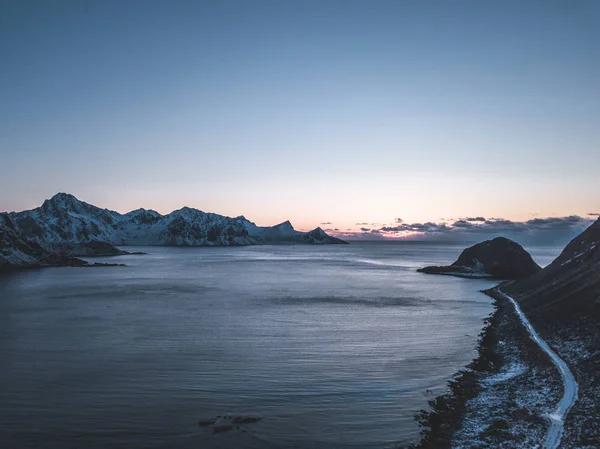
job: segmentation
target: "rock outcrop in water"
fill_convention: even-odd
[[[98,249],[104,253],[109,252],[107,245],[213,246],[298,243],[319,244],[337,244],[346,242],[328,235],[320,228],[307,232],[296,231],[288,221],[272,227],[259,227],[242,216],[233,218],[185,207],[164,216],[155,211],[140,209],[124,214],[106,209],[102,209],[81,201],[70,194],[60,193],[45,201],[42,206],[32,210],[8,214],[16,227],[25,237],[42,245],[53,245],[54,250],[62,245],[63,251],[86,255],[90,252],[98,256]]]
[[[527,251],[519,244],[509,239],[502,237],[498,237],[477,244],[464,250],[453,264],[449,266],[431,266],[422,268],[417,271],[430,274],[452,275],[461,277],[480,278],[515,279],[524,278],[540,271],[541,267],[535,263]]]
[[[232,416],[226,415],[224,416],[218,416],[214,418],[203,419],[199,420],[198,425],[201,427],[211,427],[213,434],[216,434],[229,431],[235,429],[240,429],[242,425],[257,423],[263,420],[262,418],[255,416]]]

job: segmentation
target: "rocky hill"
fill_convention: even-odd
[[[417,271],[432,274],[450,275],[462,277],[481,278],[512,279],[524,278],[540,271],[541,267],[535,263],[527,251],[519,244],[509,239],[502,237],[497,238],[479,243],[464,250],[456,261],[449,266],[431,266],[422,268]]]
[[[82,266],[88,263],[73,257],[58,254],[47,249],[36,242],[28,239],[16,228],[8,214],[4,213],[0,213],[0,271],[3,271],[16,268],[24,268],[48,266]]]
[[[504,286],[503,290],[512,296],[518,297],[524,311],[543,315],[549,319],[563,321],[568,318],[578,320],[580,314],[600,317],[600,218],[577,237],[571,241],[553,262],[530,278]],[[563,313],[568,308],[568,316]]]
[[[124,214],[94,206],[79,200],[70,194],[59,193],[34,210],[10,213],[9,215],[15,227],[27,238],[42,245],[77,245],[94,241],[117,245],[214,246],[289,243],[331,244],[346,243],[339,239],[329,236],[319,228],[309,232],[296,231],[288,221],[272,227],[259,227],[242,216],[233,218],[185,207],[164,216],[155,211],[140,209]]]
[[[566,419],[563,439],[565,448],[593,448],[600,447],[600,425],[598,421],[600,414],[600,218],[580,235],[571,241],[554,261],[542,270],[528,278],[500,285],[500,290],[515,298],[536,329],[558,354],[567,362],[579,385],[578,399]]]

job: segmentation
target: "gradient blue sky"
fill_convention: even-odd
[[[340,229],[356,229],[359,222],[391,223],[400,216],[406,222],[439,221],[441,217],[491,216],[523,221],[535,217],[578,215],[600,211],[600,2],[596,1],[168,1],[0,1],[0,151],[2,163],[0,211],[33,208],[58,191],[65,191],[94,204],[123,212],[143,206],[165,213],[184,205],[232,216],[243,214],[262,225],[290,219],[298,228],[312,228],[325,221]]]

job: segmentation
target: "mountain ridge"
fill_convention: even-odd
[[[288,220],[274,226],[259,226],[242,216],[233,218],[185,206],[165,215],[152,210],[140,208],[124,214],[108,209],[98,207],[80,200],[71,194],[60,192],[45,201],[41,206],[30,210],[7,213],[11,220],[23,236],[39,244],[79,244],[92,241],[106,242],[113,245],[176,246],[237,246],[246,245],[300,243],[315,244],[338,244],[346,242],[328,235],[319,228],[306,232],[296,231]]]

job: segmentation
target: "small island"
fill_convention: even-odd
[[[416,270],[428,274],[437,274],[471,278],[504,279],[517,279],[524,278],[538,272],[541,268],[521,245],[502,236],[476,244],[464,250],[456,261],[449,266],[429,266]]]

